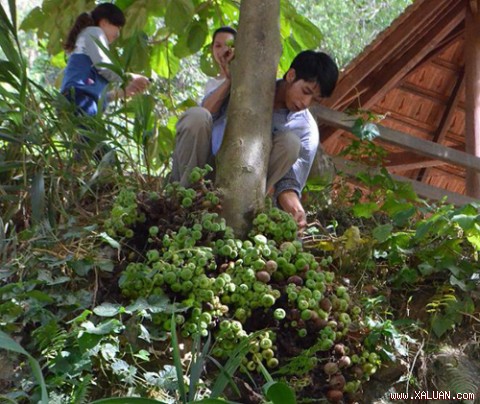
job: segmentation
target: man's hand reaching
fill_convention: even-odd
[[[298,196],[294,191],[287,190],[281,193],[278,197],[278,203],[281,208],[288,213],[292,215],[296,222],[298,227],[299,234],[302,234],[307,225],[305,212]]]

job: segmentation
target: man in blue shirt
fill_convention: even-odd
[[[272,146],[269,162],[267,178],[267,192],[272,193],[276,204],[294,217],[300,229],[306,227],[306,217],[300,198],[316,154],[319,142],[318,125],[308,109],[314,102],[319,102],[321,98],[330,96],[334,89],[338,78],[338,69],[335,63],[327,54],[308,50],[297,55],[281,80],[277,81],[274,102],[272,121]],[[190,109],[177,122],[177,135],[171,177],[171,181],[179,181],[183,186],[188,186],[188,175],[194,167],[202,167],[206,164],[214,165],[214,155],[218,151],[216,146],[222,143],[225,126],[226,109],[229,93],[214,90],[203,99],[202,106]],[[220,102],[211,103],[212,97],[217,97]],[[208,109],[208,104],[217,106],[215,110]]]

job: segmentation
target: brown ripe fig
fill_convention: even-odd
[[[324,298],[320,301],[319,306],[320,308],[326,312],[330,312],[332,305],[329,299],[328,298]]]
[[[343,375],[339,374],[336,374],[331,377],[329,382],[329,386],[333,389],[342,391],[346,383],[346,381]]]
[[[301,316],[301,314],[299,310],[294,308],[295,309],[291,309],[288,314],[288,318],[291,320],[299,320]]]
[[[317,312],[313,310],[311,310],[311,314],[310,321],[314,322],[320,319],[320,318]]]
[[[336,355],[340,356],[344,356],[345,354],[345,345],[338,343],[340,344],[335,344],[334,348],[333,346],[333,350],[334,350]]]
[[[339,368],[337,364],[333,362],[329,362],[325,364],[323,369],[325,373],[329,376],[333,375],[338,372]]]
[[[264,283],[269,283],[270,281],[271,275],[266,271],[263,270],[256,273],[256,279],[261,282]]]
[[[351,360],[349,356],[344,355],[338,360],[338,364],[340,368],[345,368],[350,366],[351,364]]]
[[[328,321],[320,318],[313,320],[311,324],[312,324],[312,327],[316,330],[320,330],[326,327],[328,323]]]
[[[326,394],[327,400],[331,403],[340,403],[343,399],[343,392],[338,390],[329,390]]]
[[[268,262],[267,260],[265,267],[266,271],[267,271],[271,274],[277,270],[278,266],[277,262],[273,260],[269,260]]]
[[[353,367],[352,370],[354,377],[359,380],[363,377],[364,372],[361,366],[359,365],[357,365]]]
[[[303,280],[300,276],[296,275],[291,275],[287,280],[287,284],[293,283],[294,284],[298,286],[302,286],[303,284]]]

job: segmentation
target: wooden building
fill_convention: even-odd
[[[460,204],[480,198],[480,85],[480,0],[416,0],[398,19],[342,71],[335,93],[321,106],[313,111],[320,125],[322,146],[329,155],[335,156],[345,148],[351,135],[348,130],[353,124],[353,117],[345,115],[344,111],[364,109],[386,117],[380,122],[381,136],[376,140],[389,152],[385,164],[389,172],[404,180],[411,181],[420,195],[437,199],[447,194],[452,202]]]

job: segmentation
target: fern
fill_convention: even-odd
[[[437,386],[440,390],[451,391],[457,393],[477,393],[480,388],[480,367],[461,351],[448,347],[444,347],[439,355],[435,359],[434,368],[439,386]]]
[[[88,395],[89,395],[92,384],[92,375],[87,375],[81,382],[74,391],[71,402],[77,404],[83,404],[89,402],[87,399]]]
[[[58,338],[58,334],[65,334],[65,331],[61,331],[56,321],[52,320],[47,323],[39,327],[32,332],[32,336],[35,340],[40,351],[51,350],[52,348],[51,346],[55,338]]]

